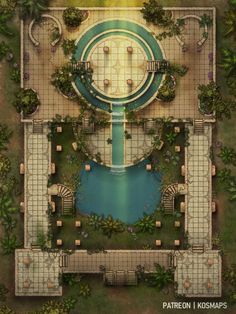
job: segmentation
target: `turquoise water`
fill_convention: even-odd
[[[105,216],[111,214],[115,218],[119,219],[126,223],[133,223],[143,216],[143,212],[150,214],[155,210],[160,201],[160,193],[161,177],[159,173],[147,172],[145,166],[149,161],[144,161],[135,166],[128,167],[124,173],[120,174],[114,174],[109,167],[102,166],[92,161],[91,162],[91,172],[87,172],[83,169],[80,174],[81,182],[76,195],[76,208],[82,213],[90,214],[92,211],[100,215],[104,214]]]
[[[113,104],[112,109],[112,166],[120,166],[124,164],[124,121],[123,123],[124,117],[124,107],[122,106]]]

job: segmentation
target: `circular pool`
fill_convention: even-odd
[[[109,110],[112,103],[119,103],[125,105],[129,109],[136,109],[146,105],[155,98],[158,89],[164,76],[155,72],[146,72],[147,61],[159,60],[163,60],[164,54],[159,44],[150,31],[143,26],[130,21],[120,19],[118,20],[108,20],[94,25],[83,34],[76,42],[76,51],[74,56],[77,62],[82,61],[89,62],[93,71],[93,81],[88,88],[77,76],[74,86],[77,92],[83,96],[88,102],[97,107],[104,110]],[[128,47],[132,49],[132,53],[129,54]],[[107,52],[103,51],[106,46]]]

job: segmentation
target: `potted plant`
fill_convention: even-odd
[[[63,19],[66,26],[70,28],[75,28],[79,26],[82,22],[84,18],[83,12],[77,8],[73,7],[69,7],[65,9],[63,13]]]
[[[36,111],[40,104],[39,98],[38,95],[35,90],[31,89],[32,88],[28,89],[21,88],[16,94],[15,96],[16,96],[15,100],[13,103],[17,111],[17,112],[22,113],[27,116],[32,114]]]

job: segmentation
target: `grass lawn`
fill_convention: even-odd
[[[81,239],[81,246],[78,248],[91,250],[114,249],[142,249],[146,248],[155,249],[155,240],[159,238],[162,242],[162,248],[167,249],[174,249],[174,240],[179,239],[183,245],[184,236],[183,225],[184,221],[183,217],[179,218],[175,218],[171,215],[165,215],[158,213],[156,215],[156,219],[162,221],[162,227],[155,230],[153,234],[136,232],[132,234],[126,230],[122,233],[114,234],[109,238],[101,232],[103,230],[94,230],[94,228],[88,224],[88,218],[81,215],[74,217],[63,216],[53,217],[53,245],[56,245],[56,239],[63,239],[63,249],[74,249],[76,248],[74,244],[76,239]],[[174,220],[180,220],[182,227],[178,228],[174,227]],[[56,220],[59,219],[63,221],[63,227],[56,227]],[[75,228],[75,220],[81,220],[81,228]],[[87,237],[83,235],[87,233]]]
[[[73,190],[75,189],[75,179],[80,171],[83,163],[87,158],[81,153],[73,150],[72,144],[75,140],[71,123],[64,123],[62,124],[57,124],[58,126],[61,125],[62,129],[62,133],[55,133],[52,138],[52,160],[56,166],[56,174],[51,177],[53,183],[59,183],[63,184],[67,186]],[[62,146],[62,151],[57,153],[56,149],[57,144]]]

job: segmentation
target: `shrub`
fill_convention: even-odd
[[[25,115],[29,115],[35,112],[37,108],[40,104],[37,93],[32,89],[25,89],[21,88],[15,95],[15,100],[13,103],[18,113],[24,112],[22,113]]]
[[[64,39],[61,46],[62,46],[63,51],[66,56],[74,53],[76,49],[75,42],[75,40],[71,39],[72,40],[68,39]]]
[[[163,83],[159,89],[157,94],[157,98],[164,102],[170,102],[174,100],[175,96],[175,87],[173,82],[173,78],[169,75],[168,74],[163,82]]]
[[[145,213],[144,212],[143,218],[139,219],[136,223],[135,225],[138,229],[138,232],[142,232],[145,233],[147,232],[151,234],[154,232],[155,228],[155,220],[153,216],[154,215],[148,215]]]
[[[152,23],[155,25],[162,26],[163,27],[170,25],[172,21],[171,17],[171,13],[169,11],[165,11],[162,6],[159,5],[157,1],[158,0],[149,0],[149,2],[144,2],[144,6],[141,10],[142,15],[143,13],[143,18],[148,22]]]
[[[10,161],[8,157],[2,154],[0,154],[0,176],[1,178],[5,178],[8,173],[9,173],[11,169],[11,165]]]
[[[232,100],[223,100],[220,90],[220,89],[215,82],[211,81],[209,84],[205,85],[199,85],[198,89],[199,91],[198,98],[200,103],[199,106],[199,110],[204,114],[213,114],[213,112],[215,112],[216,118],[221,119],[224,117],[229,118],[231,117],[231,111],[232,111],[236,109],[236,102]]]
[[[82,11],[74,7],[68,7],[68,8],[64,10],[63,15],[63,19],[66,26],[71,27],[77,27],[82,23],[83,19],[83,15]]]
[[[0,44],[0,62],[5,56],[6,58],[7,53],[10,51],[10,47],[8,46],[9,45],[4,42],[6,41],[1,41]]]
[[[77,95],[72,85],[73,78],[72,73],[72,69],[71,64],[68,63],[60,68],[59,68],[53,73],[51,77],[51,81],[52,85],[56,87],[60,92],[66,96],[71,99],[76,99]]]

